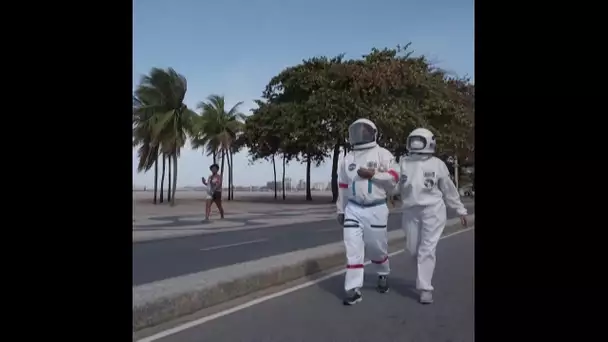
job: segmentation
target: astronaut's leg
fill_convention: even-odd
[[[418,267],[418,273],[416,286],[421,292],[421,296],[420,301],[425,304],[432,303],[433,300],[432,295],[433,287],[431,283],[434,271],[436,260],[436,248],[439,240],[445,227],[446,221],[446,208],[442,201],[439,205],[425,208],[422,213],[422,220],[420,242],[418,249],[418,255],[417,259]]]
[[[345,215],[343,233],[343,237],[345,246],[347,261],[347,267],[344,286],[346,293],[346,297],[344,300],[344,305],[352,305],[358,303],[362,298],[359,289],[363,286],[364,268],[364,257],[365,247],[363,239],[363,232],[361,214],[362,208],[350,203],[345,207]]]
[[[364,209],[363,236],[368,255],[371,262],[372,269],[378,276],[377,290],[382,293],[386,293],[389,289],[387,276],[390,272],[390,267],[388,255],[388,237],[387,226],[389,210],[387,204]]]
[[[402,212],[402,218],[401,222],[406,238],[406,251],[409,255],[408,254],[409,259],[413,261],[415,266],[417,264],[416,262],[418,253],[418,248],[420,241],[420,230],[421,226],[420,211],[416,209],[407,209]]]

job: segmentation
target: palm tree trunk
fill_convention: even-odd
[[[231,178],[231,174],[232,166],[230,152],[226,153],[227,166],[228,170],[228,195],[227,200],[231,200],[231,183],[232,179]]]
[[[171,182],[172,179],[171,174],[171,159],[169,156],[167,159],[168,163],[167,167],[168,173],[168,188],[167,199],[170,203],[171,202],[172,194],[171,189],[172,191]]]
[[[311,177],[311,160],[310,155],[307,154],[306,169],[306,200],[308,201],[312,201],[311,190],[311,185],[310,181]]]
[[[230,179],[231,187],[231,198],[233,201],[234,197],[234,185],[233,183],[234,179],[233,174],[234,176],[234,164],[233,160],[234,154],[231,150],[231,157],[230,155],[231,163],[231,167],[230,171],[231,181]]]
[[[173,160],[173,185],[172,189],[171,206],[175,206],[175,197],[177,181],[177,154],[175,150],[172,154]]]
[[[338,177],[337,173],[338,167],[338,163],[340,151],[340,144],[336,143],[334,147],[332,165],[331,183],[332,195],[332,203],[336,203],[336,202],[338,198]]]
[[[164,182],[165,178],[166,160],[166,156],[163,152],[162,157],[162,170],[160,188],[160,203],[163,203],[164,201]]]
[[[224,149],[222,149],[221,154],[221,163],[220,174],[222,178],[222,183],[224,178],[224,170],[225,154],[226,154]]]
[[[285,154],[283,154],[282,169],[282,197],[284,201],[286,199],[285,188],[285,174],[286,158]]]
[[[226,158],[226,153],[223,149],[222,152],[222,164],[220,168],[220,173],[222,176],[222,180],[224,180],[224,158]]]
[[[272,157],[272,161],[274,177],[274,198],[276,201],[277,197],[277,184],[276,167],[275,160],[275,156],[273,153]]]
[[[217,162],[216,158],[217,156],[217,152],[215,151],[213,151],[212,156],[213,160],[213,164],[216,164]]]
[[[154,192],[153,203],[156,204],[157,202],[157,195],[158,177],[158,159],[157,157],[155,161],[154,180]]]

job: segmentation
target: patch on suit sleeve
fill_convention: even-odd
[[[403,174],[401,174],[400,177],[400,182],[401,184],[405,184],[406,183],[408,178],[407,175]]]
[[[355,170],[356,166],[356,164],[355,163],[351,163],[348,167],[348,170],[351,171]]]
[[[435,178],[435,173],[434,171],[426,172],[425,170],[424,174],[424,178]]]

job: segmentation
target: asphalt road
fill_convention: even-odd
[[[132,274],[133,286],[220,267],[322,245],[342,241],[342,230],[335,220],[328,220],[309,223],[303,223],[229,232],[223,232],[163,240],[144,242],[133,244],[132,261]],[[389,230],[400,229],[400,213],[394,213],[389,216]],[[465,203],[470,214],[474,213],[474,203]],[[448,209],[448,217],[455,217],[455,213]]]
[[[422,305],[417,302],[417,296],[413,290],[414,269],[404,253],[392,257],[391,291],[386,294],[379,294],[373,289],[375,278],[372,274],[366,275],[366,286],[363,290],[363,301],[354,306],[343,306],[341,302],[343,279],[342,274],[319,283],[245,308],[239,308],[232,314],[220,314],[218,318],[157,340],[159,342],[193,342],[206,341],[229,342],[302,342],[307,341],[330,342],[336,341],[363,342],[383,341],[388,342],[474,342],[474,230],[469,230],[440,240],[437,251],[437,264],[433,281],[435,288],[434,305]]]

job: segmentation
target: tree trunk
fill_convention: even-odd
[[[216,164],[217,162],[217,152],[215,151],[213,151],[212,156],[213,160],[213,164]]]
[[[160,203],[163,203],[164,201],[164,182],[165,178],[166,162],[166,156],[163,152],[162,157],[162,169],[160,187]],[[170,183],[170,178],[169,181]]]
[[[223,181],[224,172],[225,158],[225,150],[222,150],[221,153],[221,162],[220,173]]]
[[[232,166],[230,153],[229,152],[226,154],[228,177],[228,193],[227,200],[231,200],[231,185],[232,179],[231,174]]]
[[[177,154],[175,150],[172,155],[173,159],[173,185],[172,189],[171,206],[175,206],[175,197],[177,181]]]
[[[154,192],[153,203],[155,204],[157,203],[158,177],[158,159],[157,157],[155,161],[154,180]]]
[[[234,197],[234,183],[233,185],[234,179],[234,162],[233,160],[234,154],[231,150],[231,157],[230,155],[231,163],[231,168],[230,172],[231,176],[231,198],[233,201]]]
[[[456,189],[459,191],[459,168],[458,157],[456,156],[454,156],[454,177]]]
[[[311,185],[310,181],[311,177],[311,160],[309,155],[307,155],[306,168],[306,201],[312,201],[311,190]]]
[[[171,189],[172,191],[171,183],[172,179],[171,172],[171,165],[172,165],[170,156],[167,159],[168,163],[167,167],[168,173],[168,189],[167,198],[168,202],[171,202],[172,194]]]
[[[286,158],[284,153],[283,157],[282,168],[282,197],[284,201],[286,199],[285,188],[285,174]]]
[[[274,198],[276,201],[277,197],[277,181],[276,170],[275,157],[273,153],[272,157],[272,161],[274,177]]]
[[[222,167],[220,169],[220,175],[222,178],[222,185],[224,182],[224,159],[226,159],[226,150],[222,150]],[[221,186],[224,187],[224,185]],[[221,188],[220,190],[222,190]]]
[[[339,192],[338,185],[338,165],[340,150],[340,144],[336,143],[334,147],[334,150],[332,164],[331,184],[332,194],[332,203],[336,203],[336,202],[338,198],[338,190]]]

